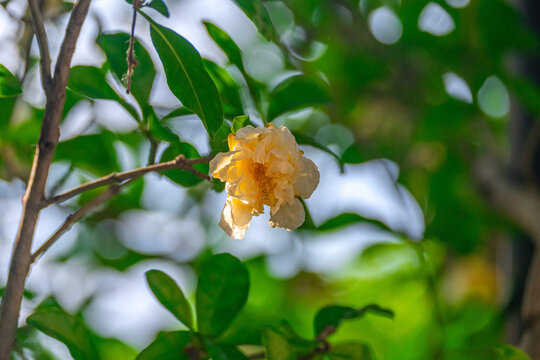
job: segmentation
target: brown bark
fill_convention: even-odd
[[[90,0],[78,0],[72,11],[65,35],[57,61],[53,78],[49,87],[44,83],[47,101],[41,131],[26,192],[23,198],[23,209],[12,255],[8,278],[0,310],[0,360],[9,360],[12,347],[14,342],[25,283],[30,267],[32,241],[42,202],[44,198],[44,191],[49,169],[59,137],[59,126],[65,101],[66,86],[69,73],[71,60],[80,31],[89,9]],[[39,23],[42,19],[34,17],[34,22]],[[43,27],[38,25],[35,30],[40,31]],[[44,38],[45,34],[39,34],[38,38]],[[41,64],[45,66],[49,63],[45,60]],[[47,74],[47,69],[42,69],[42,73]]]

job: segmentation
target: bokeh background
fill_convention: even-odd
[[[361,215],[325,229],[304,228],[293,232],[268,228],[266,215],[254,219],[244,241],[230,240],[217,225],[227,194],[214,192],[206,182],[186,188],[159,174],[149,174],[66,233],[31,271],[21,321],[46,297],[52,296],[69,312],[80,313],[95,332],[105,337],[116,337],[137,350],[146,346],[159,330],[178,328],[177,321],[154,300],[143,278],[146,270],[156,268],[168,272],[190,296],[195,292],[197,263],[211,252],[230,252],[248,263],[252,284],[248,305],[228,337],[255,344],[249,329],[288,318],[298,332],[311,338],[312,317],[321,306],[332,303],[355,306],[376,303],[394,310],[395,320],[368,318],[347,324],[335,335],[335,339],[362,339],[371,344],[379,359],[432,359],[434,348],[442,348],[446,358],[501,342],[517,344],[523,328],[519,313],[533,245],[518,222],[490,202],[490,184],[483,175],[483,163],[496,162],[518,184],[535,185],[538,139],[535,120],[540,110],[540,92],[535,81],[535,59],[539,45],[534,33],[534,1],[474,0],[289,0],[264,2],[277,34],[269,42],[237,6],[230,0],[165,0],[171,15],[168,19],[148,8],[150,16],[188,39],[204,57],[226,68],[234,85],[246,92],[248,87],[242,74],[208,36],[203,21],[214,23],[227,32],[240,47],[246,73],[269,94],[283,79],[300,72],[317,75],[324,82],[328,101],[278,116],[274,122],[308,135],[342,159],[344,167],[331,154],[306,144],[301,147],[322,173],[319,187],[306,203],[315,226],[346,212]],[[37,43],[28,40],[26,0],[3,0],[0,9],[0,62],[24,81],[24,96],[14,104],[0,103],[0,174],[0,285],[6,281],[10,253],[45,102],[39,75]],[[115,101],[74,97],[61,128],[61,142],[80,146],[77,152],[61,151],[53,164],[47,190],[49,194],[61,192],[107,172],[132,169],[146,164],[149,149],[130,114]],[[122,0],[93,0],[72,64],[101,67],[107,59],[95,40],[102,33],[129,32],[132,18],[131,6]],[[157,72],[149,101],[161,116],[181,106],[167,86],[159,58],[152,47],[147,21],[138,17],[135,34],[150,53]],[[192,115],[169,118],[166,125],[203,155],[211,152],[204,126]],[[53,59],[58,52],[67,19],[68,2],[45,0],[43,6]],[[84,197],[45,209],[40,219],[34,246],[40,246]],[[64,346],[42,334],[39,339],[61,359],[70,357]],[[262,124],[258,108],[242,98],[245,111],[255,124]],[[429,275],[421,265],[412,242],[421,242],[426,252]],[[121,83],[108,74],[108,83],[132,105],[133,98],[124,94]],[[80,135],[96,135],[90,143],[71,143]]]

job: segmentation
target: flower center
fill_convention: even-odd
[[[254,163],[252,169],[253,179],[257,182],[259,190],[262,194],[263,202],[266,200],[273,189],[273,187],[269,177],[267,177],[266,172],[266,168],[264,164],[258,163]]]

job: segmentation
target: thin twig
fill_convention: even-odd
[[[194,159],[186,159],[184,155],[180,155],[173,160],[166,162],[151,165],[121,173],[113,173],[106,176],[81,185],[62,194],[53,197],[44,201],[41,207],[46,207],[52,204],[64,201],[89,190],[106,185],[117,183],[121,183],[129,179],[134,179],[151,172],[156,172],[174,169],[180,169],[189,171],[202,178],[210,181],[211,180],[209,176],[193,168],[193,165],[208,162],[213,158],[210,156]]]
[[[32,15],[32,19],[34,30],[39,48],[40,52],[41,74],[43,87],[46,94],[50,91],[52,81],[51,72],[51,60],[47,36],[45,30],[43,20],[40,9],[36,1],[37,0],[28,0],[30,10]]]
[[[56,242],[60,236],[71,228],[71,226],[94,209],[110,198],[118,193],[121,187],[132,181],[131,180],[125,183],[112,185],[98,196],[75,212],[71,214],[67,217],[62,225],[46,242],[31,255],[30,263],[33,263],[42,254]]]
[[[141,5],[141,0],[133,0],[133,9],[132,22],[129,46],[127,52],[127,56],[126,60],[128,66],[126,76],[126,93],[130,95],[131,89],[131,82],[134,69],[138,64],[134,52],[134,46],[135,34],[134,36],[137,15],[137,11],[138,11]]]

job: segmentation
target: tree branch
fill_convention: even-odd
[[[47,36],[45,30],[40,8],[35,0],[28,0],[29,6],[32,16],[32,21],[40,53],[40,62],[42,82],[43,87],[46,94],[50,91],[52,81],[51,74],[51,60]]]
[[[49,170],[59,138],[59,127],[65,102],[65,91],[70,68],[70,63],[83,22],[88,12],[90,0],[78,0],[73,8],[56,65],[53,79],[48,92],[46,92],[47,100],[39,139],[26,191],[23,197],[22,212],[12,254],[8,278],[0,309],[0,360],[9,360],[15,337],[26,278],[30,269],[31,249],[36,225],[44,196],[44,192]]]
[[[131,181],[121,184],[116,184],[111,186],[90,202],[82,207],[78,210],[67,217],[62,225],[42,246],[31,255],[30,263],[32,263],[51,246],[52,246],[61,235],[70,229],[72,225],[90,212],[104,202],[118,193],[122,187]]]
[[[186,159],[184,155],[180,155],[173,160],[166,162],[151,165],[121,173],[113,173],[106,176],[81,185],[71,190],[48,199],[43,202],[42,207],[43,208],[55,203],[62,202],[86,191],[106,185],[117,183],[121,183],[129,179],[135,179],[151,172],[156,172],[174,169],[180,169],[192,172],[196,175],[210,181],[209,176],[193,168],[193,165],[208,162],[213,158],[211,156],[194,159]]]

